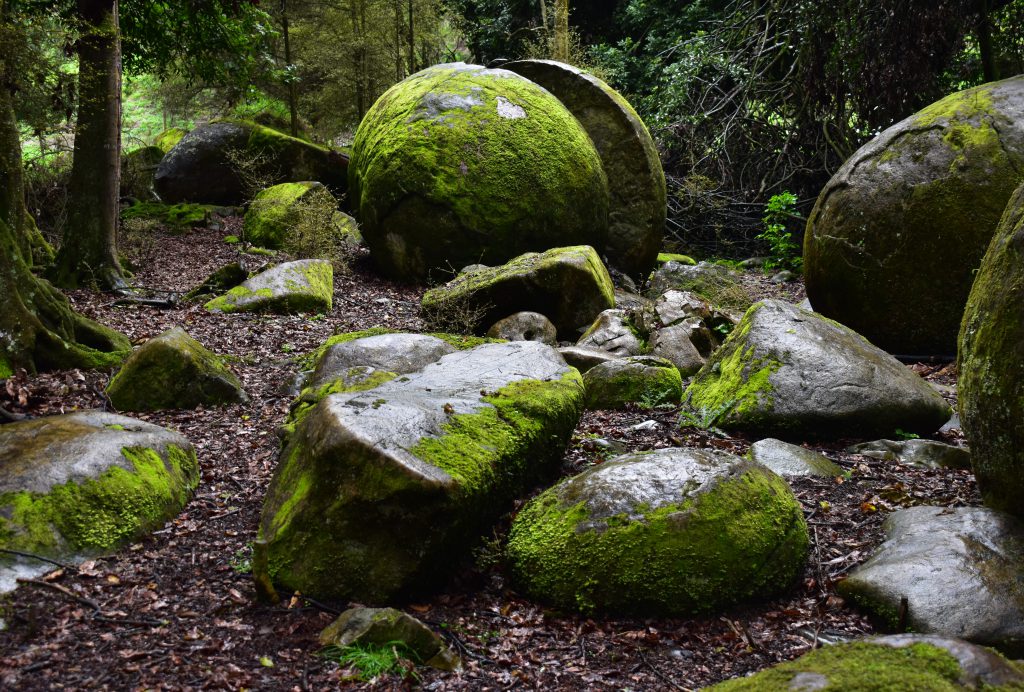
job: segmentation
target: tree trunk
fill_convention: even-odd
[[[555,25],[553,47],[553,59],[559,61],[568,63],[569,59],[569,0],[556,0],[555,5]]]
[[[30,270],[34,242],[35,226],[25,209],[20,144],[4,57],[0,53],[0,179],[5,183],[0,190],[0,333],[0,378],[7,377],[18,367],[34,372],[45,369],[83,367],[108,367],[120,362],[132,346],[124,336],[74,312],[64,295],[46,281],[35,276]],[[0,16],[5,4],[0,0]]]
[[[984,81],[989,82],[1000,79],[1000,75],[997,62],[995,58],[992,41],[991,4],[989,0],[978,0],[979,12],[979,17],[977,31]]]
[[[68,217],[62,243],[52,275],[55,282],[66,287],[94,284],[102,288],[116,288],[124,285],[123,271],[118,260],[116,242],[120,170],[121,60],[117,0],[78,0],[78,18],[83,23],[77,49],[79,60],[79,101],[71,177],[69,185]]]
[[[292,72],[292,61],[287,0],[281,0],[282,29],[284,46],[284,56],[287,73],[287,83],[290,118],[290,134],[294,137],[298,137],[297,91],[295,81],[295,76]]]
[[[414,0],[408,0],[407,4],[408,22],[408,68],[409,74],[413,74],[417,71],[416,67],[415,52],[414,12]]]

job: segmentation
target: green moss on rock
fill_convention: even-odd
[[[169,205],[158,202],[139,202],[121,211],[121,215],[123,219],[139,218],[156,220],[173,230],[183,230],[194,227],[201,227],[208,224],[211,212],[218,208],[212,205],[184,203]]]
[[[330,262],[322,260],[299,260],[278,265],[251,278],[222,295],[207,302],[204,307],[209,311],[229,313],[240,312],[268,312],[281,313],[330,312],[333,300],[333,269]]]
[[[367,114],[356,133],[349,172],[350,197],[372,255],[385,274],[405,281],[423,281],[434,271],[447,272],[472,263],[499,264],[523,252],[584,243],[603,250],[608,230],[609,191],[598,153],[577,120],[548,91],[511,72],[456,63],[432,67],[413,75],[387,91]]]
[[[187,130],[175,127],[163,131],[154,138],[154,145],[159,148],[165,153],[170,151],[187,134]]]
[[[674,406],[679,404],[682,393],[682,379],[679,371],[670,361],[650,356],[640,356],[600,364],[587,371],[584,377],[586,389],[586,408],[591,409],[620,409],[631,403],[646,409],[664,405]]]
[[[258,193],[246,213],[243,225],[243,231],[247,240],[256,245],[273,249],[279,249],[283,246],[287,232],[296,221],[295,217],[299,212],[295,204],[306,198],[311,191],[324,187],[318,183],[307,181],[306,182],[284,183],[267,188]]]

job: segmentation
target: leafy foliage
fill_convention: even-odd
[[[408,678],[419,679],[414,667],[419,657],[402,641],[391,641],[382,645],[368,644],[339,647],[328,647],[321,652],[324,657],[351,668],[355,671],[358,680],[367,682],[385,674],[395,674],[404,679]]]
[[[804,220],[801,216],[795,213],[796,195],[790,192],[782,192],[770,198],[763,215],[764,229],[756,238],[769,243],[771,255],[764,265],[769,270],[779,268],[800,272],[803,262],[800,245],[793,240],[792,234],[787,228],[787,224],[795,220]]]

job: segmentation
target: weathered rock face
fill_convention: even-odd
[[[521,588],[541,600],[569,610],[680,615],[711,611],[754,597],[783,590],[802,568],[809,539],[800,506],[783,479],[760,465],[724,453],[707,450],[665,449],[615,458],[553,487],[526,505],[513,522],[508,549],[514,577]]]
[[[558,348],[560,353],[569,365],[578,369],[582,374],[599,364],[617,359],[619,357],[604,350],[573,346]]]
[[[534,341],[486,345],[446,356],[438,362],[364,392],[330,395],[309,412],[284,450],[263,509],[254,565],[266,565],[266,574],[255,574],[314,597],[380,602],[425,590],[450,571],[474,540],[530,484],[557,471],[567,441],[581,414],[583,391],[581,379],[552,348]]]
[[[1016,690],[1024,686],[1024,674],[1018,666],[988,649],[965,642],[936,636],[903,634],[878,637],[838,644],[815,650],[793,661],[783,663],[749,677],[734,679],[706,688],[710,692],[761,692],[767,690],[790,690],[794,692],[809,692],[819,690],[851,692],[875,692],[881,690],[947,690],[951,692],[981,690]]]
[[[274,174],[274,183],[315,180],[326,185],[336,193],[343,193],[346,189],[347,164],[340,154],[249,121],[218,121],[200,126],[183,137],[161,161],[154,178],[155,189],[162,200],[172,204],[184,201],[225,205],[239,205],[246,201],[242,178],[229,159],[228,152],[235,151],[246,157],[262,156],[268,173]]]
[[[604,250],[608,227],[608,185],[596,149],[576,118],[545,89],[507,70],[454,63],[430,67],[389,89],[367,113],[355,135],[349,179],[351,200],[373,258],[385,274],[404,281],[423,281],[434,271],[445,272],[473,263],[500,264],[522,253],[580,244]]]
[[[671,290],[694,293],[717,308],[745,310],[752,302],[748,294],[741,286],[735,273],[723,266],[704,262],[694,265],[689,265],[671,261],[662,265],[652,274],[646,294],[649,298],[655,298]]]
[[[633,325],[627,312],[619,309],[610,309],[601,312],[587,330],[580,338],[577,343],[578,347],[605,351],[616,356],[629,356],[641,354],[645,349],[645,345],[639,337],[637,328]]]
[[[310,181],[284,183],[267,188],[258,193],[250,205],[244,217],[243,230],[246,240],[258,246],[280,250],[290,229],[297,221],[297,216],[301,213],[300,206],[304,200],[308,200],[311,193],[316,190],[326,190],[321,183]]]
[[[583,126],[598,151],[608,182],[610,196],[608,241],[605,253],[610,265],[637,279],[645,276],[654,265],[662,244],[666,214],[666,184],[657,148],[644,123],[626,100],[603,81],[570,65],[550,60],[521,60],[504,64],[502,68],[515,72],[545,88],[561,101]]]
[[[1024,185],[1015,191],[982,262],[968,300],[959,337],[959,407],[963,429],[972,450],[972,465],[985,502],[990,506],[1024,517],[1024,396],[1024,321],[1021,310],[1024,300]]]
[[[89,411],[0,425],[0,547],[71,561],[77,556],[107,552],[135,540],[158,528],[183,508],[200,479],[193,446],[181,434],[127,417],[95,411]],[[7,561],[0,568],[0,590],[13,585],[3,583],[16,566]]]
[[[765,466],[780,475],[799,476],[809,475],[827,477],[834,477],[842,475],[842,469],[823,455],[802,447],[771,438],[756,441],[750,448],[750,457],[756,462]]]
[[[651,356],[637,356],[610,361],[594,366],[584,374],[587,409],[620,409],[631,403],[646,408],[651,408],[665,404],[673,406],[678,405],[682,392],[682,380],[679,372],[669,360]]]
[[[808,219],[804,250],[804,269],[807,293],[816,311],[842,322],[885,350],[902,354],[953,354],[961,315],[977,268],[1024,165],[1024,77],[1016,77],[953,94],[884,131],[854,154],[825,187]]]
[[[317,361],[308,385],[314,387],[320,386],[337,378],[353,367],[366,366],[399,374],[405,374],[417,371],[456,351],[455,347],[438,337],[420,334],[395,333],[364,337],[342,342],[329,347]]]
[[[874,458],[930,468],[941,467],[967,469],[971,469],[971,455],[969,449],[924,439],[911,439],[909,440],[879,440],[861,443],[850,447],[845,451]]]
[[[428,323],[443,327],[450,313],[461,313],[473,316],[474,330],[480,333],[496,321],[515,312],[526,311],[540,312],[549,318],[563,339],[575,339],[580,328],[590,324],[599,313],[614,306],[614,294],[611,279],[606,268],[593,248],[587,245],[552,249],[542,253],[527,253],[502,266],[483,268],[461,274],[446,284],[427,291],[422,300],[422,310]]]
[[[914,631],[958,638],[998,649],[1016,658],[1024,654],[1024,524],[1008,514],[984,508],[914,507],[892,513],[885,522],[886,540],[873,556],[838,585],[841,593],[881,618],[893,629],[898,625],[901,599],[907,598],[906,626]]]
[[[557,345],[557,329],[546,316],[538,312],[522,311],[500,320],[492,325],[487,332],[487,337],[502,339],[510,341],[537,341],[550,345]]]
[[[707,362],[684,394],[684,403],[700,420],[727,429],[740,429],[786,437],[827,436],[831,435],[874,437],[894,432],[896,428],[920,434],[931,434],[949,418],[950,409],[941,396],[911,370],[846,327],[781,301],[769,300],[752,306],[720,349]]]
[[[239,379],[227,368],[219,358],[180,328],[175,327],[150,340],[134,351],[111,381],[106,390],[107,395],[116,409],[124,411],[145,411],[176,408],[190,408],[248,401]]]
[[[251,278],[222,295],[204,304],[207,310],[218,312],[272,312],[276,313],[327,312],[331,310],[333,295],[333,268],[328,260],[299,260],[278,265]]]

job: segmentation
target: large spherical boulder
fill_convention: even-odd
[[[387,91],[368,112],[356,133],[349,172],[350,200],[362,226],[364,237],[378,266],[390,276],[409,281],[424,280],[434,271],[446,273],[472,263],[500,264],[524,252],[587,243],[602,252],[607,239],[609,202],[608,185],[597,151],[578,121],[554,96],[536,84],[509,71],[456,63],[431,67],[412,76]]]
[[[959,339],[959,403],[961,420],[971,448],[972,465],[985,502],[990,506],[1024,516],[1024,369],[1024,220],[1024,185],[1013,195],[980,267],[968,300]]]
[[[886,130],[855,153],[824,188],[808,220],[803,253],[807,292],[815,310],[847,325],[883,349],[900,354],[954,354],[958,328],[973,276],[1024,166],[1024,80],[1022,76],[953,94]]]

